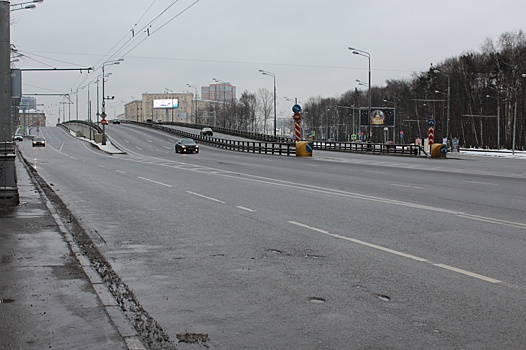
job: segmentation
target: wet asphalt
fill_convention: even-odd
[[[20,205],[12,207],[0,207],[0,349],[130,349],[135,350],[146,349],[136,331],[89,262],[79,251],[52,205],[38,184],[32,177],[18,154],[15,162],[17,174]]]

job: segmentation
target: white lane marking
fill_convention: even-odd
[[[496,224],[498,224],[511,227],[523,229],[526,229],[526,224],[515,222],[504,220],[492,218],[488,218],[480,216],[469,214],[464,213],[460,213],[456,215],[459,217],[485,222]]]
[[[97,166],[103,168],[107,168],[105,166],[101,165],[97,165]]]
[[[236,206],[237,208],[247,211],[252,212],[256,212],[256,210],[248,208],[241,206]]]
[[[304,224],[293,221],[289,221],[291,224],[317,232],[336,238],[346,240],[358,244],[399,256],[411,259],[416,261],[425,263],[469,276],[478,279],[488,282],[493,283],[501,283],[502,281],[478,274],[465,270],[457,268],[447,265],[438,263],[434,263],[424,258],[405,253],[381,246],[348,237],[342,236],[337,234],[333,234],[328,231],[317,228]]]
[[[391,186],[401,187],[410,188],[419,189],[423,189],[423,187],[415,186],[406,185],[400,184],[391,184]]]
[[[147,142],[153,143],[152,142],[154,141],[147,139],[146,138]]]
[[[119,170],[117,170],[115,171],[122,174],[126,174],[126,172]]]
[[[123,140],[127,143],[129,143],[129,141],[125,139]]]
[[[171,185],[160,182],[150,179],[142,177],[137,177],[140,179],[154,183],[164,186],[169,187],[174,187]]]
[[[220,200],[215,198],[209,197],[204,195],[189,191],[186,191],[187,193],[200,197],[213,201],[218,202],[224,204],[226,204],[226,202]]]
[[[452,210],[433,206],[414,203],[373,196],[351,192],[303,184],[294,183],[287,181],[281,180],[255,175],[238,172],[234,173],[226,170],[209,167],[200,167],[201,170],[207,169],[212,170],[205,173],[229,178],[259,183],[263,183],[279,187],[293,188],[303,191],[307,191],[351,198],[393,205],[413,208],[454,215],[465,218],[481,220],[470,214],[456,210]],[[526,224],[515,222],[487,218],[488,222],[499,225],[503,225],[515,227],[522,229],[526,229]],[[121,160],[147,163],[150,161],[145,161],[141,155],[132,151],[128,150],[128,153],[141,157],[141,159],[125,158]],[[187,163],[176,161],[170,161],[174,164],[183,165]],[[189,169],[177,166],[178,169],[194,171],[194,168]],[[158,159],[166,162],[166,159],[151,157],[147,159]],[[160,164],[160,165],[174,167],[173,165]]]
[[[468,183],[477,184],[486,185],[495,186],[499,186],[499,184],[497,183],[477,182],[479,181],[469,181],[465,180],[464,182]]]
[[[62,149],[65,143],[63,140],[60,147],[58,150],[59,153],[62,153]]]
[[[135,147],[139,150],[141,150],[143,149],[137,146]]]
[[[173,148],[167,146],[163,146],[163,148],[170,150]]]
[[[485,276],[475,273],[443,264],[441,264],[437,263],[432,265],[442,268],[462,274],[482,280],[487,282],[494,283],[501,283],[502,281]]]

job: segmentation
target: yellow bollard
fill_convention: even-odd
[[[313,143],[308,141],[297,141],[296,144],[296,156],[301,157],[311,157],[312,155]]]
[[[443,144],[436,143],[431,145],[431,158],[446,158],[447,154],[447,146]]]

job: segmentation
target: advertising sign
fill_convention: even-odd
[[[368,119],[369,109],[367,108],[360,108],[360,125],[364,126],[368,126],[370,122],[371,127],[394,127],[395,123],[395,108],[390,108],[372,107],[371,112],[370,120]]]
[[[157,100],[153,100],[153,108],[158,109],[171,109],[178,108],[178,99],[159,99]]]

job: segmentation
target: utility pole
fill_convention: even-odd
[[[10,57],[10,3],[6,1],[0,1],[0,206],[15,206],[19,204],[19,196],[16,177],[15,157],[16,158],[13,138],[10,103],[11,101],[11,80]]]

